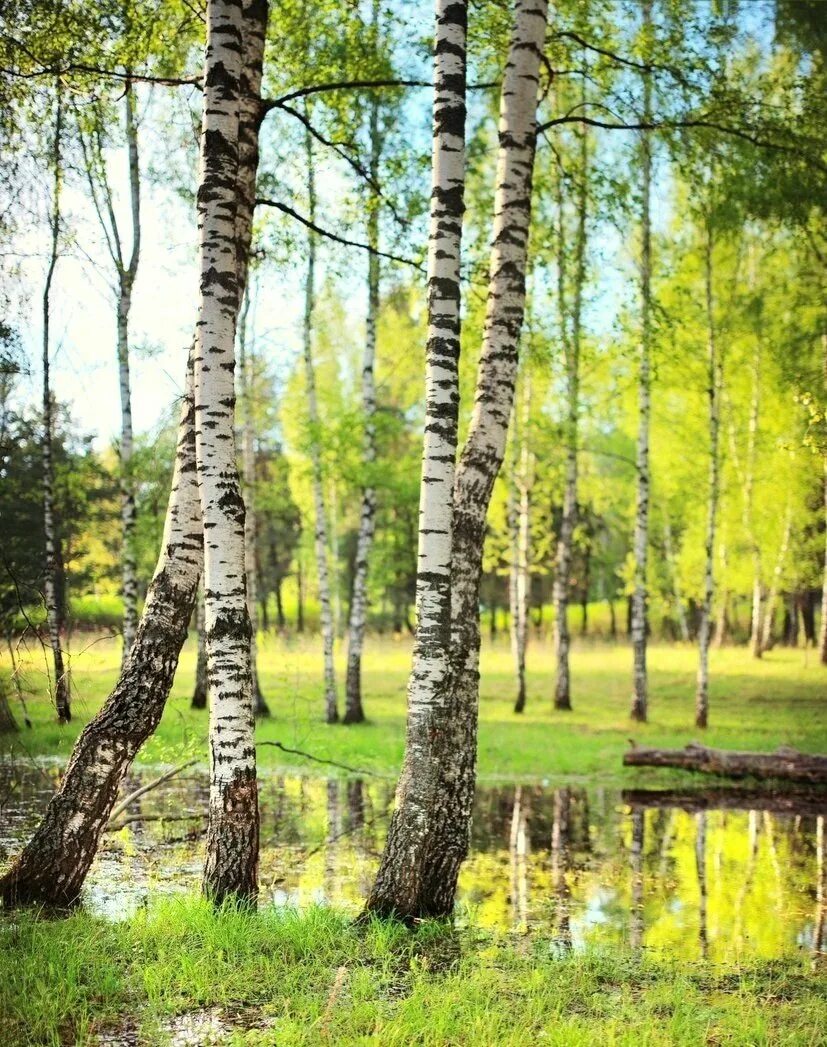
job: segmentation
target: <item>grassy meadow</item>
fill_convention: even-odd
[[[479,773],[484,780],[598,777],[623,784],[664,779],[664,772],[622,770],[621,756],[632,736],[641,744],[678,747],[700,736],[693,724],[696,651],[692,646],[654,646],[650,648],[650,723],[634,725],[628,717],[632,655],[626,644],[576,643],[572,660],[574,710],[560,713],[552,709],[554,659],[550,644],[537,642],[529,648],[528,705],[521,717],[513,714],[514,681],[511,654],[505,641],[483,646]],[[275,741],[317,756],[392,777],[399,771],[404,744],[405,688],[410,661],[410,642],[369,637],[363,668],[364,701],[369,724],[353,727],[324,725],[320,647],[316,639],[285,639],[261,636],[259,648],[259,676],[273,716],[258,723],[258,741]],[[827,673],[812,650],[776,648],[756,662],[744,648],[726,647],[712,653],[710,724],[702,739],[713,746],[769,750],[783,744],[809,751],[827,751]],[[72,656],[73,722],[58,727],[50,704],[42,650],[31,647],[21,669],[32,728],[0,742],[22,752],[68,756],[78,732],[106,698],[117,676],[121,648],[117,638],[78,636]],[[159,730],[139,756],[146,763],[168,762],[184,755],[206,756],[207,714],[189,709],[194,677],[195,645],[193,637],[183,652],[172,693]],[[260,766],[320,769],[312,762],[271,747],[259,748]],[[343,651],[339,651],[339,678],[343,680]],[[7,654],[0,671],[10,668]]]
[[[807,955],[735,968],[609,946],[568,953],[541,927],[528,934],[428,924],[412,932],[392,923],[353,924],[343,913],[324,908],[215,912],[195,897],[155,899],[130,918],[113,923],[81,911],[57,919],[33,912],[0,915],[0,1043],[13,1047],[32,1044],[229,1044],[516,1045],[542,1043],[565,1045],[818,1045],[827,1042],[827,972],[822,958]],[[627,646],[580,642],[573,655],[574,711],[562,714],[551,710],[553,662],[550,646],[536,641],[531,648],[527,713],[514,716],[511,655],[505,642],[485,646],[482,665],[480,774],[486,781],[548,779],[551,783],[602,782],[613,785],[726,784],[675,772],[622,769],[621,756],[631,736],[643,743],[677,747],[699,736],[692,723],[696,653],[691,647],[655,646],[650,650],[651,722],[641,727],[628,721],[631,654]],[[368,725],[348,728],[323,724],[319,645],[314,640],[262,638],[259,676],[274,715],[258,725],[259,741],[269,740],[393,779],[403,751],[408,641],[370,639],[363,674]],[[811,651],[776,649],[757,663],[743,649],[725,648],[713,653],[710,745],[768,750],[782,744],[827,752],[827,673]],[[72,641],[73,723],[59,728],[47,697],[42,652],[31,650],[22,670],[32,727],[0,742],[21,760],[37,754],[67,756],[79,731],[104,700],[118,672],[119,642],[88,636]],[[161,727],[139,757],[147,764],[170,763],[191,755],[205,758],[207,715],[189,709],[196,647],[189,640]],[[338,771],[270,747],[259,748],[262,773],[284,767],[324,775]]]

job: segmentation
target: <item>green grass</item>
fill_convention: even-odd
[[[280,1045],[334,1043],[392,1045],[425,1044],[631,1044],[821,1044],[827,1024],[827,978],[802,963],[788,962],[735,973],[617,953],[556,954],[543,938],[496,937],[427,924],[414,935],[397,925],[376,923],[360,929],[331,910],[239,912],[214,912],[197,899],[158,903],[125,923],[110,924],[79,913],[52,923],[26,914],[0,924],[0,1024],[3,1045],[90,1043],[102,1032],[130,1029],[141,1044],[168,1043],[170,1019],[216,1007],[229,1028],[225,1042]]]
[[[632,655],[627,645],[580,644],[572,659],[574,711],[566,713],[552,711],[553,655],[549,644],[536,642],[529,650],[528,709],[520,718],[512,713],[514,686],[510,652],[504,643],[484,648],[482,663],[480,749],[479,771],[482,779],[595,779],[625,784],[666,781],[664,772],[622,770],[621,756],[632,736],[641,744],[678,747],[700,736],[693,723],[696,650],[686,646],[653,646],[650,651],[650,724],[634,726],[628,718]],[[409,642],[370,639],[362,673],[369,724],[357,727],[327,726],[322,722],[321,647],[314,641],[261,638],[259,668],[262,684],[273,711],[272,719],[259,723],[258,740],[275,740],[327,759],[393,777],[400,767],[404,742],[405,687],[410,661]],[[827,672],[812,651],[775,649],[758,662],[742,648],[725,648],[712,654],[711,725],[702,738],[712,746],[769,750],[785,743],[809,751],[827,751]],[[81,727],[101,705],[117,676],[120,643],[115,639],[76,638],[73,659],[74,720],[70,726],[58,727],[48,699],[42,651],[34,649],[24,674],[34,728],[0,743],[31,753],[68,755]],[[149,764],[177,759],[183,753],[206,754],[207,715],[189,709],[194,663],[194,643],[184,650],[170,701],[157,734],[139,757]],[[258,752],[262,767],[295,767],[318,772],[318,765],[264,746]]]

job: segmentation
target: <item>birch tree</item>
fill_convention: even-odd
[[[334,656],[335,650],[335,626],[331,596],[328,539],[329,529],[324,494],[324,482],[320,436],[320,422],[313,355],[313,328],[316,292],[315,288],[316,236],[313,229],[309,227],[307,246],[307,269],[305,281],[305,302],[302,340],[308,417],[314,511],[314,544],[317,572],[323,645],[325,718],[330,725],[339,720]],[[315,223],[316,199],[315,176],[312,140],[308,129],[305,138],[308,186],[309,222]]]
[[[363,436],[362,462],[365,476],[361,499],[361,505],[349,620],[345,710],[343,722],[347,724],[364,722],[365,717],[362,703],[361,664],[367,616],[367,586],[370,554],[375,528],[376,506],[376,491],[372,472],[376,458],[376,393],[374,368],[376,352],[376,330],[379,307],[380,286],[379,243],[379,201],[374,190],[369,204],[367,238],[369,249],[368,255],[366,336],[362,365],[362,383],[361,394],[364,431]],[[378,181],[381,156],[381,139],[379,131],[379,106],[375,93],[371,99],[369,125],[371,149],[369,171],[371,184],[375,186]],[[377,21],[378,5],[374,6],[374,25]]]
[[[435,744],[448,699],[451,646],[451,587],[454,477],[458,434],[460,326],[460,269],[465,180],[466,60],[467,0],[435,0],[435,14],[432,185],[428,250],[428,324],[426,350],[425,422],[420,492],[416,597],[417,622],[412,667],[407,689],[408,711],[405,757],[386,845],[366,907],[369,912],[407,917],[423,914],[422,891],[433,806],[443,799],[438,795],[440,755]]]
[[[121,413],[121,430],[119,450],[122,542],[121,553],[121,587],[123,603],[123,639],[122,664],[126,660],[137,630],[138,618],[138,591],[135,543],[136,507],[132,460],[134,449],[130,371],[129,319],[140,256],[141,232],[141,182],[138,133],[133,85],[128,77],[124,84],[124,123],[128,162],[131,248],[127,259],[123,236],[116,214],[114,198],[104,155],[104,125],[110,115],[98,105],[94,107],[89,132],[84,129],[82,116],[78,116],[79,134],[85,171],[95,212],[116,277],[116,343]]]
[[[417,652],[431,659],[426,672],[418,676],[416,658],[411,678],[406,753],[397,805],[377,878],[367,904],[368,911],[394,913],[407,918],[446,915],[453,909],[459,869],[467,853],[475,783],[480,638],[479,601],[485,521],[496,476],[502,463],[517,374],[519,345],[525,305],[525,281],[536,134],[536,107],[547,12],[545,0],[518,0],[501,93],[499,135],[490,272],[482,348],[470,430],[454,476],[453,502],[440,490],[430,517],[428,501],[449,470],[456,441],[456,408],[445,403],[439,414],[448,423],[453,444],[446,444],[444,460],[429,484],[426,461],[423,477],[420,525],[442,524],[437,534],[421,534],[417,585],[420,599]],[[446,8],[438,4],[435,91],[435,186],[438,182],[440,151],[440,59],[443,51],[461,60],[460,68],[449,69],[451,88],[465,85],[465,5],[455,4]],[[453,274],[458,272],[464,161],[461,136],[445,142],[458,166],[453,184],[460,211],[451,214],[450,244],[456,246],[450,283],[457,289],[453,308],[458,310],[459,290]],[[448,95],[454,102],[454,131],[464,129],[464,95]],[[458,340],[442,390],[452,389],[458,352]],[[446,245],[430,241],[435,263],[445,263]],[[440,25],[452,25],[451,51],[440,38]],[[427,648],[420,647],[423,622],[432,624]],[[459,313],[452,310],[450,333],[458,337]],[[460,28],[446,20],[455,11],[463,16]],[[442,559],[424,555],[440,551]],[[446,596],[451,601],[444,621]]]
[[[207,708],[208,696],[206,648],[204,611],[204,601],[203,590],[199,588],[195,609],[196,649],[196,665],[194,689],[191,704],[192,709],[202,710]]]
[[[241,412],[242,418],[241,432],[243,488],[245,508],[245,526],[244,533],[247,607],[251,625],[250,655],[252,688],[255,713],[260,717],[270,716],[270,711],[261,689],[258,673],[257,650],[258,610],[258,585],[256,555],[257,531],[257,519],[255,502],[256,470],[254,415],[253,356],[247,345],[247,327],[250,297],[248,288],[241,307],[238,337]]]
[[[64,665],[62,645],[66,596],[60,525],[56,510],[53,453],[53,397],[51,385],[50,334],[52,288],[60,249],[63,172],[62,142],[64,130],[64,104],[61,84],[56,86],[55,117],[51,153],[52,198],[49,222],[50,250],[42,298],[42,421],[43,519],[45,544],[44,597],[54,673],[54,700],[59,723],[71,721],[71,712],[69,678]]]
[[[648,713],[647,644],[648,615],[647,560],[649,532],[650,471],[649,458],[649,442],[651,403],[651,251],[652,245],[650,207],[652,172],[651,132],[644,130],[641,135],[641,257],[640,266],[641,288],[641,315],[640,352],[638,364],[638,432],[636,454],[637,489],[634,540],[634,589],[632,597],[633,694],[630,714],[633,721],[646,722]],[[651,74],[647,72],[643,78],[643,124],[651,123],[652,95]],[[644,43],[647,52],[652,25],[651,0],[644,0],[642,11]]]
[[[259,822],[254,739],[254,715],[251,673],[251,633],[245,573],[245,512],[235,455],[235,341],[239,307],[236,226],[243,33],[241,0],[208,0],[207,31],[198,205],[200,280],[194,375],[197,475],[204,534],[204,583],[207,660],[210,697],[210,793],[203,892],[218,903],[227,897],[254,898],[257,892]]]
[[[566,415],[564,425],[566,456],[563,508],[555,565],[554,597],[555,611],[555,650],[557,662],[554,703],[555,710],[568,710],[572,708],[569,658],[570,652],[570,634],[568,620],[569,592],[574,538],[578,509],[578,453],[580,398],[580,365],[582,330],[582,305],[586,269],[588,168],[589,162],[587,129],[583,127],[579,134],[579,155],[577,193],[577,227],[574,251],[574,297],[572,305],[571,328],[567,334],[565,272],[566,240],[562,180],[559,184],[558,215],[558,282],[559,312],[565,362],[565,391]]]
[[[715,592],[714,565],[720,485],[720,456],[719,452],[720,410],[723,376],[721,353],[718,347],[714,308],[713,269],[714,240],[711,215],[707,215],[704,250],[704,272],[707,333],[707,387],[709,418],[709,485],[707,499],[707,521],[706,525],[704,582],[699,633],[699,665],[697,677],[695,725],[704,729],[708,723],[709,691],[709,651],[712,633],[713,604]]]
[[[519,420],[516,403],[513,441],[515,449],[514,473],[510,495],[512,502],[510,509],[512,536],[512,560],[509,573],[509,595],[511,626],[511,644],[517,678],[517,696],[514,709],[515,713],[524,712],[526,702],[526,656],[530,591],[529,555],[530,547],[530,498],[533,464],[529,443],[529,433],[531,402],[531,384],[530,375],[526,369],[523,381],[522,402],[519,406]]]

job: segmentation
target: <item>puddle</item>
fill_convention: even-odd
[[[823,963],[827,946],[826,794],[751,794],[742,790],[628,791],[595,788],[498,785],[477,790],[471,854],[460,879],[459,899],[463,921],[517,933],[539,932],[557,952],[604,944],[626,944],[664,954],[728,964],[808,953]],[[261,778],[261,902],[299,907],[318,902],[358,912],[377,867],[393,798],[393,783],[384,780],[336,779],[266,775]],[[125,829],[107,835],[83,893],[86,907],[113,920],[130,915],[152,895],[181,893],[198,889],[202,862],[201,830],[209,792],[204,771],[194,767],[131,804]],[[0,763],[0,866],[9,859],[28,836],[58,782],[61,768],[53,761],[21,764]],[[154,770],[128,776],[123,793],[158,775]]]

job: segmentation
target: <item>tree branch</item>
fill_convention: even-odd
[[[306,227],[321,236],[346,246],[358,248],[380,257],[410,266],[420,271],[425,271],[424,266],[412,259],[379,250],[366,243],[348,239],[321,227],[289,206],[278,201],[258,197],[255,201],[256,206],[272,207],[295,219]]]

